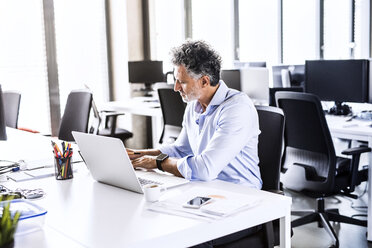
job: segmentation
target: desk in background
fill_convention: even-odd
[[[160,105],[156,98],[148,97],[136,97],[123,101],[115,101],[109,102],[103,105],[101,109],[107,110],[111,110],[124,112],[136,115],[146,116],[151,118],[152,140],[152,145],[155,149],[158,145],[162,131],[163,126],[162,114],[161,110]]]
[[[11,181],[4,183],[9,189],[22,188],[42,188],[46,193],[44,198],[33,201],[48,211],[45,217],[44,230],[17,237],[15,247],[104,247],[108,245],[112,247],[187,247],[213,239],[275,219],[280,218],[281,247],[290,248],[290,219],[291,199],[287,197],[238,185],[217,180],[210,182],[193,182],[183,186],[169,190],[166,194],[180,194],[185,190],[195,186],[215,187],[220,189],[255,195],[263,198],[258,205],[247,210],[223,219],[209,222],[153,212],[146,209],[146,203],[143,195],[107,185],[94,181],[84,165],[80,163],[75,166],[79,168],[73,179],[61,181],[52,177],[16,183]],[[39,154],[44,153],[52,155],[50,145],[45,146],[51,139],[38,135],[32,135],[13,129],[8,129],[8,141],[0,141],[0,148],[3,153],[16,154],[21,158],[23,153],[22,149],[35,146],[39,147]],[[26,145],[21,149],[15,150],[13,144],[22,142]]]
[[[332,137],[353,140],[366,141],[369,147],[372,147],[372,128],[370,125],[372,122],[370,121],[365,121],[354,119],[351,121],[345,121],[351,118],[349,117],[337,116],[327,115],[326,118]],[[368,218],[367,233],[368,231],[367,240],[372,242],[372,179],[372,166],[371,168],[372,160],[372,155],[371,151],[368,155],[368,163],[369,167],[368,174]]]

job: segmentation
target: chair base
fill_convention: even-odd
[[[307,224],[314,222],[318,222],[318,227],[325,229],[330,236],[333,242],[333,247],[339,247],[339,241],[337,236],[330,223],[330,221],[343,223],[357,225],[367,227],[367,221],[360,220],[346,216],[340,215],[338,209],[324,209],[324,198],[318,198],[317,200],[318,206],[318,210],[300,211],[292,211],[292,215],[298,215],[303,216],[291,222],[292,228]]]

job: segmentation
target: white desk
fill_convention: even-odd
[[[354,119],[354,120],[347,122],[345,121],[351,117],[332,116],[328,115],[326,117],[329,128],[332,136],[338,138],[364,141],[368,142],[368,146],[372,148],[372,127],[369,126],[372,122],[367,121],[363,121]],[[372,179],[372,153],[369,153],[368,158],[369,162],[368,181],[368,220],[367,233],[368,231],[367,240],[372,242]]]
[[[129,99],[125,101],[115,101],[109,102],[103,105],[101,109],[107,110],[111,110],[125,112],[132,114],[146,116],[151,117],[152,131],[152,141],[153,147],[156,147],[159,141],[162,130],[162,114],[159,102],[152,102],[156,98],[146,97],[135,97]]]
[[[213,239],[275,219],[280,218],[281,247],[290,247],[290,218],[291,198],[220,181],[190,183],[181,187],[170,190],[165,194],[181,193],[186,189],[196,186],[205,186],[262,196],[262,201],[256,206],[232,216],[220,220],[209,222],[153,212],[146,209],[146,203],[143,195],[96,182],[91,177],[84,165],[81,163],[74,166],[80,167],[72,180],[58,181],[52,177],[18,183],[9,182],[3,184],[12,189],[19,187],[32,189],[42,187],[47,194],[43,199],[35,200],[35,203],[45,208],[48,212],[45,217],[44,231],[35,232],[16,238],[16,247],[52,247],[58,243],[57,247],[186,247]],[[21,155],[21,151],[7,150],[7,144],[20,142],[16,139],[22,136],[17,130],[7,129],[9,142],[0,141],[0,150],[9,153],[16,153]],[[44,144],[47,138],[37,135],[33,137],[26,134],[23,139],[22,143]],[[60,238],[57,242],[54,238]]]

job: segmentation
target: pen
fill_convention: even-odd
[[[130,155],[139,155],[142,153],[138,152],[127,152],[129,156]]]
[[[66,150],[65,151],[66,145],[65,147],[65,142],[62,142],[62,148],[63,152],[62,156],[64,157]]]
[[[59,158],[63,155],[62,154],[58,146],[55,142],[51,141],[53,148],[57,150],[56,157],[60,157]]]

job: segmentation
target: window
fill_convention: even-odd
[[[352,12],[352,5],[350,0],[324,0],[324,47],[323,51],[324,59],[347,59],[351,57],[351,46],[352,22],[351,18]]]
[[[16,90],[21,92],[21,102],[18,125],[20,127],[26,127],[46,133],[51,133],[50,121],[49,98],[46,61],[43,9],[43,4],[42,0],[20,0],[16,1],[10,0],[4,0],[0,2],[0,33],[2,38],[0,40],[0,80],[3,90]]]
[[[55,16],[56,44],[59,80],[61,109],[61,115],[63,113],[67,97],[71,90],[84,88],[84,84],[87,84],[94,94],[94,99],[99,107],[101,103],[109,100],[108,81],[107,48],[106,40],[105,1],[101,0],[54,0]]]
[[[152,54],[151,58],[154,59],[163,61],[164,74],[165,73],[173,70],[170,60],[169,53],[171,48],[179,45],[183,42],[185,37],[184,24],[184,0],[155,0],[153,10],[154,11],[152,20],[151,25],[151,29],[154,33],[151,34],[151,50]],[[168,10],[165,15],[164,12],[165,10]]]
[[[222,57],[223,63],[223,67],[231,67],[233,63],[234,57],[233,50],[234,52],[233,19],[233,0],[208,0],[198,1],[194,0],[192,3],[192,39],[202,39],[210,43],[212,47],[218,51]]]
[[[370,0],[355,0],[355,17],[354,22],[355,38],[354,45],[355,43],[354,54],[354,58],[359,59],[366,58],[370,57],[370,20]]]
[[[239,0],[239,45],[240,61],[265,61],[270,64],[276,64],[280,63],[280,48],[278,44],[280,44],[280,32],[279,1],[267,0],[262,0],[258,1],[254,0]]]
[[[319,6],[317,0],[300,1],[296,0],[283,0],[283,64],[303,64],[306,59],[315,59],[319,58]]]

